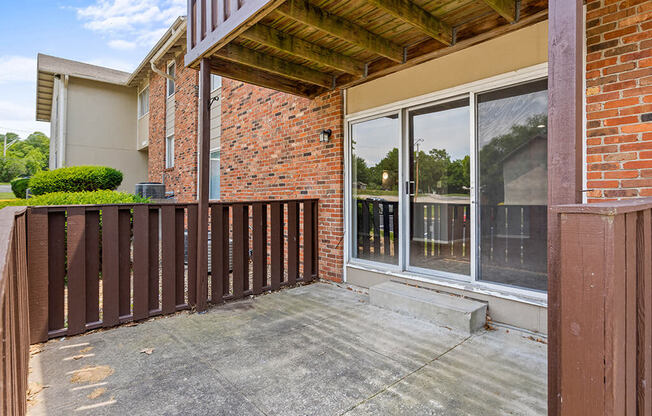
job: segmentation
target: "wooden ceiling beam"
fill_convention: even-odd
[[[315,86],[296,81],[234,62],[225,60],[217,57],[210,58],[211,71],[222,76],[251,84],[303,97],[312,98],[327,91],[325,88]]]
[[[273,56],[261,53],[234,43],[230,43],[214,53],[224,59],[275,74],[288,78],[316,85],[330,89],[333,87],[333,78],[331,75],[314,70],[305,66],[289,62]]]
[[[288,0],[276,9],[277,13],[343,40],[361,47],[379,55],[386,57],[396,62],[403,62],[403,47],[369,31],[364,28],[338,16],[323,10],[313,5],[305,0]]]
[[[411,1],[409,0],[366,0],[370,3],[390,14],[394,17],[405,22],[429,36],[449,46],[453,43],[453,31],[451,27]]]
[[[482,0],[495,11],[511,23],[515,22],[516,18],[516,0]]]
[[[349,57],[283,32],[274,28],[259,23],[241,34],[241,37],[258,43],[282,52],[326,66],[344,72],[354,75],[361,76],[364,74],[364,63],[353,58]]]

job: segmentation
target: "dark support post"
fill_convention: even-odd
[[[198,161],[199,168],[198,173],[198,193],[197,262],[197,273],[196,286],[197,290],[196,311],[202,311],[206,309],[208,293],[208,226],[209,172],[210,132],[210,110],[209,106],[210,96],[210,65],[208,59],[202,58],[200,65],[200,93],[199,106],[200,122],[198,150],[199,154]]]
[[[549,339],[548,352],[548,393],[549,397],[548,414],[553,416],[560,415],[563,393],[562,389],[561,346],[561,320],[562,302],[560,264],[560,231],[559,216],[552,210],[556,205],[582,203],[582,150],[583,46],[583,0],[549,0],[549,95],[548,160],[548,332]]]

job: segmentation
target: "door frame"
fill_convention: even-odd
[[[344,115],[344,202],[344,245],[344,278],[346,282],[346,269],[349,265],[372,271],[381,271],[390,275],[405,277],[418,281],[429,282],[454,287],[462,285],[472,285],[475,290],[493,295],[500,294],[507,297],[527,298],[547,302],[547,293],[503,284],[476,280],[478,263],[477,230],[478,223],[476,219],[477,207],[477,190],[475,184],[477,173],[477,162],[475,153],[477,149],[475,103],[478,94],[510,86],[548,77],[548,62],[536,65],[435,92],[384,105],[354,113]],[[407,153],[405,149],[408,139],[407,124],[407,111],[441,102],[468,95],[470,101],[471,179],[471,214],[472,218],[471,237],[471,278],[459,279],[460,275],[452,275],[443,273],[431,273],[426,269],[407,269],[407,254],[408,244],[404,242],[408,232],[406,213],[405,193],[404,186],[399,186],[399,222],[400,248],[398,265],[389,264],[360,259],[353,257],[352,232],[353,221],[351,200],[352,196],[351,181],[351,125],[360,122],[391,114],[399,114],[400,128],[399,184],[403,185],[405,181],[405,170]]]

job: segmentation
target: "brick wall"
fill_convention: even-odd
[[[165,174],[166,191],[173,191],[178,202],[190,202],[196,200],[197,184],[197,140],[198,118],[198,71],[184,67],[183,56],[179,56],[176,61],[175,86],[175,93],[174,97],[175,105],[175,159],[174,168],[165,169],[165,117],[166,95],[166,79],[158,74],[152,74],[150,78],[150,113],[148,162],[149,181],[162,182],[162,175]],[[163,64],[158,68],[164,71],[167,65]]]
[[[652,196],[652,2],[648,0],[587,0],[587,66],[587,176],[588,198],[590,202],[638,196]]]
[[[320,277],[337,281],[342,280],[343,254],[343,99],[341,91],[322,95],[313,101],[231,80],[224,79],[222,90],[221,188],[221,197],[225,200],[285,199],[298,198],[319,198]],[[319,131],[330,128],[333,132],[330,143],[319,142]]]

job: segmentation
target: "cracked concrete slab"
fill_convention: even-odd
[[[212,308],[205,314],[183,313],[142,323],[65,339],[48,342],[40,353],[32,357],[30,381],[48,386],[36,397],[36,402],[29,410],[29,415],[116,415],[120,414],[147,415],[294,415],[429,414],[462,415],[545,414],[546,390],[546,345],[528,339],[523,333],[501,329],[469,336],[369,305],[368,296],[325,283],[317,283]],[[101,381],[90,383],[70,383],[71,374],[85,366],[110,366],[114,372]],[[96,398],[92,391],[106,389]]]

